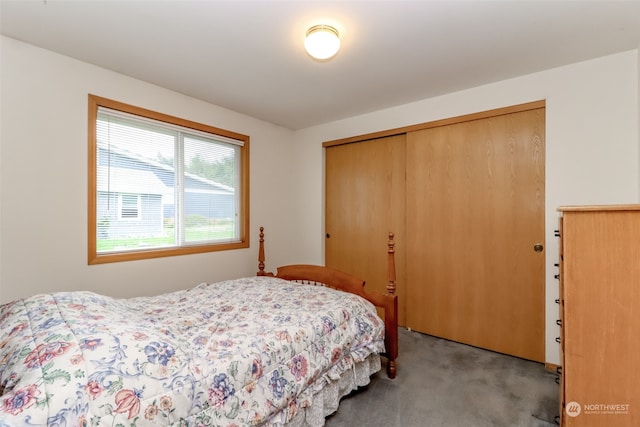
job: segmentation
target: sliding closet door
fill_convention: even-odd
[[[425,333],[536,361],[544,361],[545,300],[544,247],[545,240],[544,227],[545,172],[544,164],[545,109],[538,109],[411,132],[407,136],[407,283],[407,326]]]
[[[367,282],[366,289],[385,293],[387,282],[387,245],[389,232],[395,233],[398,295],[400,323],[403,323],[403,299],[405,282],[403,265],[406,254],[404,249],[405,157],[405,134],[383,138],[327,147],[325,151],[326,194],[325,201],[325,265],[362,277]]]

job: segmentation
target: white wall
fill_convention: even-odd
[[[258,227],[264,224],[267,234],[267,267],[273,267],[292,257],[294,236],[288,226],[289,220],[281,207],[291,205],[289,186],[291,174],[284,159],[289,159],[293,140],[291,131],[140,81],[2,36],[1,47],[0,196],[0,303],[39,292],[82,289],[123,297],[160,293],[192,286],[204,281],[213,281],[255,274],[257,270],[257,251]],[[244,134],[250,135],[251,173],[251,249],[88,266],[87,261],[87,97],[89,93]]]
[[[640,197],[639,148],[639,92],[638,51],[635,50],[500,82],[299,131],[295,133],[297,166],[308,178],[298,190],[298,240],[304,242],[301,255],[310,262],[322,262],[324,249],[323,186],[323,150],[320,144],[325,141],[488,110],[542,99],[546,100],[546,305],[546,362],[559,364],[559,350],[554,338],[560,334],[555,322],[558,317],[558,307],[554,300],[558,297],[557,269],[553,265],[558,260],[558,242],[554,234],[558,222],[557,207],[561,205],[623,203],[637,203]]]

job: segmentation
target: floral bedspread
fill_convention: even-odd
[[[384,325],[371,304],[360,297],[322,287],[303,285],[265,277],[254,277],[202,285],[190,289],[153,297],[116,299],[89,292],[65,292],[39,295],[0,306],[0,426],[202,426],[280,425],[286,423],[303,407],[309,404],[317,390],[370,355],[384,351]]]

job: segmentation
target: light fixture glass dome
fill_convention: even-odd
[[[307,32],[304,44],[306,50],[309,55],[318,60],[327,60],[336,55],[340,47],[340,41],[338,32],[334,27],[326,25],[317,25],[310,28]]]

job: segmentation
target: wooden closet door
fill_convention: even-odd
[[[404,268],[405,250],[401,247],[404,243],[405,163],[405,134],[383,138],[327,147],[325,151],[325,228],[327,233],[325,243],[325,265],[359,276],[367,282],[366,289],[386,293],[387,277],[387,245],[389,232],[395,233],[396,253],[397,294],[399,302],[399,322],[403,325]]]
[[[545,182],[544,159],[544,108],[526,111],[411,132],[407,136],[407,283],[407,326],[421,332],[536,361],[544,361],[545,331],[544,250],[536,252],[533,245],[545,243],[544,216]]]

